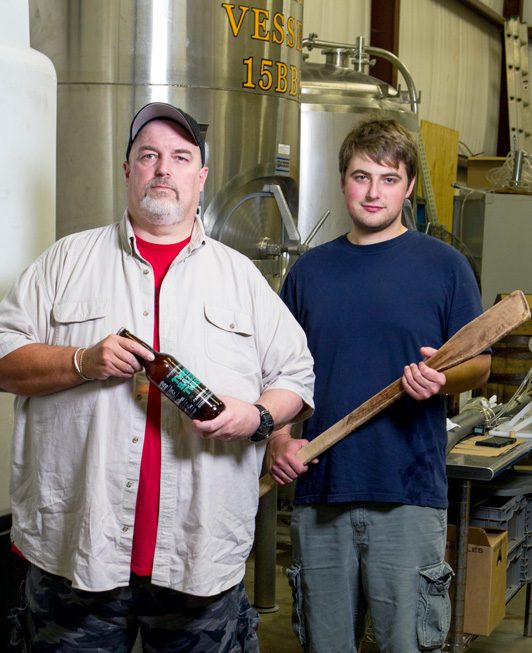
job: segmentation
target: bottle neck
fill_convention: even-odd
[[[125,337],[131,340],[136,342],[147,349],[154,354],[158,353],[152,347],[142,340],[126,329],[123,328],[118,331],[118,335]]]

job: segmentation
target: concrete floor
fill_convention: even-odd
[[[259,638],[261,646],[261,653],[297,653],[301,650],[297,639],[291,630],[291,592],[282,570],[290,565],[291,559],[289,540],[283,524],[280,524],[278,536],[275,593],[275,603],[278,608],[276,612],[262,613],[259,629]],[[525,588],[522,588],[508,604],[506,610],[506,618],[493,632],[490,637],[478,637],[465,648],[469,653],[532,653],[532,638],[523,638],[525,594]],[[254,602],[254,561],[252,556],[248,562],[245,583],[250,602]],[[379,653],[373,644],[365,643],[363,649],[364,653]]]

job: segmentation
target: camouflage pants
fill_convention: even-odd
[[[22,605],[10,614],[12,626],[9,653],[46,653],[59,651],[66,653],[125,653],[131,651],[140,629],[143,651],[162,653],[258,653],[259,649],[257,634],[258,614],[250,605],[245,592],[243,582],[233,588],[213,597],[196,597],[152,585],[149,577],[140,577],[132,574],[129,586],[102,592],[90,592],[73,589],[70,582],[64,578],[53,575],[31,565],[24,584]]]

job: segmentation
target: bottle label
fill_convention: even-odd
[[[180,366],[176,367],[157,384],[161,392],[174,402],[183,412],[193,419],[198,411],[213,395],[191,372]]]

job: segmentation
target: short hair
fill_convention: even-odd
[[[340,148],[339,155],[339,169],[342,181],[345,179],[345,175],[350,162],[355,154],[365,156],[376,163],[386,163],[397,169],[402,161],[405,166],[409,182],[415,177],[417,168],[418,154],[417,144],[412,134],[395,119],[370,118],[356,125],[345,138]]]

